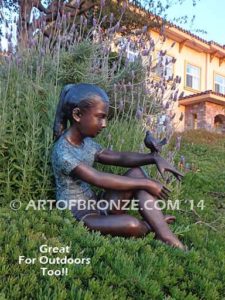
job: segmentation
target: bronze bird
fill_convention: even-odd
[[[146,147],[150,149],[152,153],[153,153],[157,152],[155,153],[161,152],[162,148],[166,143],[167,145],[167,139],[165,138],[164,137],[161,141],[153,137],[153,135],[149,132],[151,131],[146,131],[146,135],[144,141]]]

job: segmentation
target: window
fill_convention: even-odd
[[[165,79],[167,79],[173,75],[173,67],[174,63],[171,61],[173,61],[173,57],[168,55],[162,56],[161,57],[159,52],[158,57],[158,63],[156,70],[156,74],[160,77],[165,77]]]
[[[186,67],[186,86],[191,88],[193,89],[200,90],[200,68],[192,65],[191,64],[187,64]]]
[[[225,77],[221,76],[216,74],[214,79],[215,85],[215,92],[225,94]]]
[[[197,114],[195,113],[191,116],[193,116],[193,127],[192,125],[193,129],[197,129],[198,125],[197,124],[198,120],[197,122]]]
[[[131,50],[128,48],[126,52],[127,52],[127,60],[128,58],[129,62],[133,62],[137,60],[139,56],[139,55],[138,51]]]
[[[129,62],[134,62],[139,59],[139,52],[136,45],[134,41],[131,41],[126,38],[122,37],[119,41],[118,47],[122,49],[125,49],[126,55],[127,58]]]

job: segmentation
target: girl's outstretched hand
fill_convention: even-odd
[[[167,171],[172,173],[177,179],[177,180],[181,181],[181,180],[184,176],[183,174],[178,171],[166,160],[159,155],[157,153],[155,156],[155,160],[156,166],[163,179],[165,179],[164,176],[164,172]]]

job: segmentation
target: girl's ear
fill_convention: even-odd
[[[72,116],[75,121],[78,122],[80,121],[81,113],[80,109],[78,108],[74,108],[72,112]]]

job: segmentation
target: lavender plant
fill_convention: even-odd
[[[105,89],[110,96],[111,102],[111,107],[108,127],[99,139],[103,146],[113,149],[132,151],[145,151],[143,145],[144,131],[149,128],[157,137],[166,136],[169,140],[173,132],[172,120],[174,116],[172,112],[173,105],[178,98],[178,86],[181,78],[177,76],[167,77],[165,64],[172,64],[176,62],[164,60],[166,50],[160,51],[159,59],[153,58],[156,44],[146,26],[125,36],[120,24],[124,11],[118,21],[111,15],[94,17],[91,24],[82,16],[75,16],[72,25],[66,15],[58,16],[55,27],[49,37],[44,36],[46,23],[42,17],[39,24],[33,23],[35,34],[29,37],[29,43],[26,49],[20,47],[8,48],[7,56],[1,56],[0,89],[1,101],[0,105],[1,129],[0,139],[1,169],[0,177],[1,195],[6,199],[12,199],[16,194],[19,199],[50,198],[54,197],[49,157],[52,141],[52,126],[54,113],[60,90],[64,84],[83,82],[95,83]],[[107,171],[115,172],[114,167],[107,166]],[[162,70],[156,78],[156,69]],[[174,151],[170,157],[173,161]],[[11,35],[7,35],[10,43]],[[103,24],[109,24],[108,28]]]

